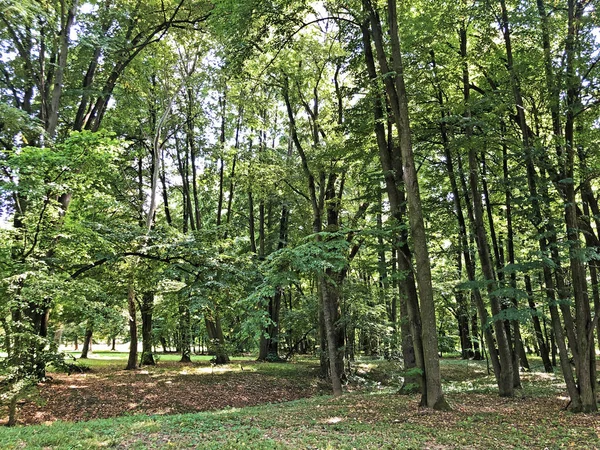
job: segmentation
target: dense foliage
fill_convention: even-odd
[[[22,387],[45,378],[48,364],[61,365],[59,345],[83,342],[83,359],[94,339],[130,343],[129,369],[155,362],[156,349],[179,352],[184,363],[194,351],[211,353],[218,365],[235,353],[256,352],[261,360],[276,361],[300,352],[320,355],[322,375],[331,379],[334,394],[341,394],[351,362],[357,354],[403,360],[405,371],[403,391],[421,390],[423,405],[447,410],[440,383],[439,354],[459,352],[463,358],[489,359],[501,396],[513,396],[529,354],[540,354],[547,372],[560,365],[574,411],[596,411],[596,348],[600,333],[598,155],[598,14],[595,3],[580,0],[465,2],[425,0],[412,4],[371,0],[343,2],[251,1],[8,0],[0,5],[0,216],[0,330],[4,384],[13,405]]]

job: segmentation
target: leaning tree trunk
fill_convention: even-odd
[[[422,327],[423,362],[425,386],[422,393],[422,401],[429,407],[436,409],[449,409],[441,388],[437,332],[429,256],[417,174],[412,146],[407,94],[404,81],[396,9],[396,0],[388,0],[388,22],[390,33],[392,71],[389,67],[379,17],[369,0],[364,0],[363,5],[370,18],[371,29],[381,73],[385,74],[384,85],[392,110],[399,138],[399,147],[403,168],[403,179],[407,195],[409,215],[408,215],[416,262],[416,279],[420,302],[420,316]],[[394,72],[393,78],[386,75]]]
[[[88,358],[88,354],[90,350],[92,342],[93,330],[94,329],[90,326],[87,327],[85,335],[81,354],[80,359],[86,359]]]

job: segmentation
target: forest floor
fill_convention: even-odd
[[[19,414],[19,424],[48,424],[57,420],[68,421],[78,421],[138,414],[173,414],[215,410],[231,407],[238,408],[268,403],[284,402],[313,396],[326,386],[317,380],[315,363],[301,362],[282,364],[266,364],[243,358],[235,358],[230,365],[218,366],[211,364],[209,356],[194,356],[191,364],[178,364],[179,355],[158,355],[157,366],[148,366],[132,371],[123,370],[127,355],[123,353],[101,352],[92,355],[86,360],[79,360],[78,364],[89,368],[83,373],[49,373],[49,381],[39,385],[35,396],[22,403]]]
[[[565,410],[567,403],[562,380],[554,374],[543,374],[535,364],[533,370],[522,374],[523,387],[513,399],[498,398],[493,376],[488,375],[485,362],[444,359],[441,366],[445,393],[453,411],[440,412],[419,408],[417,395],[396,395],[400,369],[397,363],[363,360],[353,366],[354,371],[346,390],[350,392],[340,398],[329,397],[327,386],[317,378],[318,361],[301,359],[290,363],[257,363],[248,358],[235,359],[229,366],[213,367],[207,357],[195,357],[194,364],[180,365],[172,354],[162,356],[157,366],[135,371],[121,371],[124,361],[121,354],[97,353],[87,363],[92,371],[82,374],[52,374],[53,379],[39,388],[39,392],[20,405],[20,424],[39,424],[0,429],[0,448],[62,449],[83,448],[363,448],[495,449],[514,448],[600,448],[600,414],[573,414]]]

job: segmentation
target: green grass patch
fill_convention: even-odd
[[[356,375],[371,382],[342,397],[320,396],[283,403],[188,414],[164,415],[134,415],[76,423],[56,422],[49,425],[24,426],[0,429],[0,449],[69,449],[124,448],[138,449],[179,448],[221,449],[226,448],[275,449],[292,448],[327,449],[387,448],[391,449],[452,448],[488,449],[567,448],[600,448],[600,421],[598,415],[575,415],[562,410],[564,403],[564,384],[556,374],[544,374],[534,362],[534,370],[522,374],[523,387],[512,400],[498,398],[494,376],[488,374],[485,361],[466,361],[457,359],[442,359],[441,368],[445,392],[453,410],[449,412],[439,412],[418,408],[419,395],[399,395],[387,383],[394,382],[401,368],[397,363],[367,360],[355,362]],[[233,360],[229,365],[215,368],[206,356],[194,356],[192,365],[177,365],[178,355],[163,355],[156,367],[148,368],[150,374],[188,373],[207,374],[212,383],[231,382],[242,374],[265,375],[264,380],[278,378],[292,379],[300,385],[315,379],[318,362],[313,359],[298,359],[288,363],[259,363],[246,357]],[[127,354],[111,352],[97,352],[87,362],[93,370],[117,382],[120,374],[110,372],[115,368],[121,369]],[[214,377],[218,373],[228,377]]]
[[[435,412],[416,409],[416,397],[385,394],[362,393],[346,395],[337,399],[325,396],[279,404],[194,414],[163,416],[134,416],[77,423],[57,422],[48,426],[31,426],[0,430],[1,447],[5,449],[45,449],[133,448],[138,449],[167,448],[197,448],[208,449],[231,448],[275,449],[284,448],[322,448],[326,449],[379,448],[415,449],[428,447],[437,448],[589,448],[600,447],[600,440],[590,422],[596,419],[591,416],[576,416],[580,421],[571,422],[568,413],[555,411],[542,422],[535,420],[527,421],[501,410],[493,412],[468,412],[457,409],[451,412]]]

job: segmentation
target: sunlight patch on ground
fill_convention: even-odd
[[[326,420],[326,423],[329,424],[336,424],[341,422],[345,419],[335,416],[337,417],[331,417]]]
[[[218,366],[188,367],[178,372],[181,375],[191,375],[214,374],[235,373],[243,371],[255,371],[251,368],[246,368],[242,369],[237,366],[224,365],[226,366]]]
[[[109,355],[99,354],[90,353],[87,359],[105,360],[124,361],[123,357],[117,354],[113,355]],[[74,355],[73,356],[79,361],[81,361],[82,359]],[[83,359],[84,362],[86,360],[84,359]]]

